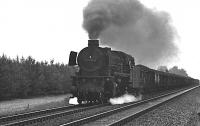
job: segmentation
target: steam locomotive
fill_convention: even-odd
[[[199,81],[189,77],[178,76],[178,75],[168,73],[154,70],[142,65],[135,65],[134,58],[132,56],[120,51],[115,51],[110,48],[104,47],[99,47],[99,40],[88,40],[88,46],[81,50],[79,53],[71,51],[69,59],[69,66],[78,66],[79,70],[76,75],[72,76],[72,85],[71,92],[73,96],[78,98],[78,103],[82,105],[83,101],[88,102],[86,103],[93,102],[98,102],[103,103],[107,102],[110,98],[117,97],[121,95],[126,93],[130,93],[136,96],[141,94],[158,90],[168,89],[187,86],[197,84],[199,83]]]

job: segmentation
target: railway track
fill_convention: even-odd
[[[28,125],[36,123],[44,122],[45,124],[45,121],[54,120],[60,117],[62,118],[62,117],[80,113],[85,112],[87,113],[87,110],[93,111],[93,109],[103,108],[106,106],[110,106],[107,104],[103,104],[105,105],[96,105],[87,107],[75,106],[69,106],[44,110],[32,112],[30,113],[20,114],[8,117],[4,117],[0,118],[0,125],[7,126],[24,125]],[[136,107],[154,100],[159,99],[160,99],[169,95],[175,94],[176,93],[181,91],[174,91],[172,92],[167,94],[152,98],[136,102],[132,103],[123,104],[123,105],[114,106],[113,109],[111,109],[112,107],[102,112],[98,112],[97,114],[87,115],[89,116],[83,117],[81,115],[81,119],[72,119],[72,121],[69,121],[64,124],[62,123],[58,123],[63,125],[59,125],[62,126],[81,125],[91,123],[96,121],[94,120],[98,120],[115,114],[121,112],[125,111],[134,107]],[[122,118],[118,119],[118,121],[107,124],[105,125],[111,125],[111,126],[115,125],[122,124],[123,120],[127,120],[131,118],[135,117],[146,111],[144,110],[135,115],[128,117],[130,116],[124,116],[127,118]],[[146,110],[151,110],[151,108],[150,108]],[[90,124],[93,125],[98,125],[96,124]],[[186,93],[187,91],[183,92]]]
[[[121,107],[115,108],[117,109],[110,110],[100,113],[84,118],[77,120],[65,124],[59,125],[62,126],[69,126],[82,125],[86,124],[87,126],[89,125],[93,126],[94,125],[106,125],[111,126],[122,125],[127,122],[151,110],[152,110],[157,107],[168,101],[173,99],[186,93],[200,86],[197,86],[186,90],[176,91],[166,94],[162,95],[152,98],[136,102],[125,105]],[[122,118],[120,118],[113,120],[113,118],[109,116],[117,116],[114,114],[124,112],[122,111],[126,111],[122,114],[126,113],[124,114],[130,113]],[[130,110],[131,112],[131,113],[129,112]],[[136,109],[133,109],[134,108]],[[132,109],[134,110],[131,110]]]
[[[95,105],[87,107],[88,106],[72,105],[70,106],[60,107],[56,108],[48,109],[37,111],[35,111],[27,113],[22,114],[18,114],[11,116],[1,117],[0,120],[0,125],[3,126],[10,126],[23,125],[27,125],[39,122],[41,122],[52,119],[59,117],[65,116],[66,115],[75,113],[84,111],[95,108],[102,106],[103,105]]]
[[[44,114],[57,111],[60,111],[73,108],[76,106],[72,105],[68,105],[70,106],[58,107],[57,107],[49,109],[39,110],[30,112],[17,114],[10,116],[8,116],[0,117],[0,122],[5,122],[14,120],[19,119],[30,117]]]

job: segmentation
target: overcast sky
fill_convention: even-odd
[[[5,54],[14,59],[17,55],[26,57],[30,55],[31,56],[38,61],[54,59],[57,62],[64,63],[68,63],[68,57],[70,50],[79,51],[84,47],[87,46],[87,40],[88,38],[86,33],[82,27],[82,13],[83,9],[87,4],[89,0],[70,0],[72,1],[64,0],[0,0],[0,55]],[[177,59],[170,63],[169,67],[176,65],[180,66],[182,68],[186,69],[189,75],[196,78],[200,78],[200,73],[199,68],[200,60],[199,56],[200,52],[199,46],[200,38],[199,32],[200,24],[200,18],[198,12],[200,12],[200,7],[199,9],[200,2],[197,0],[184,0],[142,0],[141,2],[145,4],[147,7],[152,8],[159,10],[163,10],[167,12],[171,15],[173,25],[176,29],[179,37],[175,41],[180,50]]]

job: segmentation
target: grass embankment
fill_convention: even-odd
[[[51,108],[55,107],[59,107],[63,106],[68,105],[68,100],[70,96],[71,95],[62,95],[58,96],[48,96],[36,98],[28,99],[19,99],[8,101],[1,101],[0,104],[0,117],[3,116],[11,115],[21,113],[29,112],[39,110]]]

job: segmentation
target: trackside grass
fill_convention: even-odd
[[[65,94],[67,95],[52,96],[48,96],[36,98],[28,99],[19,99],[8,101],[1,101],[0,104],[0,117],[3,116],[11,115],[21,113],[33,111],[38,110],[51,108],[55,107],[59,107],[63,106],[68,105],[68,100],[70,96],[69,94]]]

